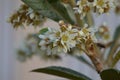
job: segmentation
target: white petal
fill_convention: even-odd
[[[35,13],[31,13],[30,16],[31,19],[33,19],[35,15],[33,14]]]
[[[45,39],[45,35],[39,35],[39,38],[44,39]]]
[[[84,33],[81,31],[79,31],[79,34],[82,36],[84,36]]]

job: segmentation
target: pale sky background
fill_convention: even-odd
[[[12,26],[8,23],[6,22],[8,17],[18,8],[21,3],[21,1],[19,0],[0,0],[0,80],[59,80],[67,80],[65,79],[64,79],[52,76],[49,76],[45,74],[32,73],[28,72],[30,71],[37,68],[42,67],[53,65],[57,65],[68,67],[81,72],[87,75],[95,80],[98,80],[99,78],[97,73],[96,72],[80,62],[79,62],[75,59],[71,59],[71,57],[67,56],[64,57],[62,61],[54,62],[50,61],[46,62],[38,57],[35,56],[31,59],[24,63],[22,63],[16,60],[15,49],[19,47],[22,43],[23,38],[29,33],[36,31],[35,29],[29,27],[24,30],[25,29],[20,29],[16,30],[12,28]],[[120,17],[117,16],[113,13],[112,12],[109,16],[105,15],[100,16],[102,17],[95,17],[97,16],[93,17],[97,19],[95,19],[95,24],[96,26],[101,24],[104,22],[106,22],[108,25],[111,32],[111,35],[114,31],[116,26],[120,24]],[[44,24],[44,26],[57,26],[57,24],[55,22],[48,20],[47,23]],[[120,66],[117,67],[120,68]]]

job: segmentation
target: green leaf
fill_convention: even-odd
[[[120,49],[115,56],[112,62],[112,63],[113,68],[120,59]]]
[[[115,33],[114,34],[114,38],[113,36],[114,39],[112,44],[110,48],[110,50],[108,56],[108,61],[107,61],[110,65],[112,58],[113,60],[113,56],[116,51],[117,50],[120,38],[120,27],[119,25],[116,29]]]
[[[73,10],[69,4],[65,4],[63,3],[59,0],[22,0],[22,1],[34,10],[38,11],[39,13],[40,11],[40,14],[53,20],[58,22],[59,20],[63,20],[72,24],[75,24],[76,20],[75,22],[75,18]]]
[[[102,79],[103,80],[120,80],[120,71],[113,69],[109,69],[102,71],[100,74],[100,75]]]
[[[72,7],[69,4],[64,4],[64,3],[60,2],[60,0],[57,1],[55,0],[54,2],[53,0],[48,0],[48,1],[54,8],[64,18],[64,20],[66,20],[67,22],[70,22],[71,24],[74,24],[75,23],[75,16],[74,16],[74,13]],[[50,1],[53,1],[53,2],[50,2]],[[56,2],[55,1],[56,1]]]
[[[76,56],[76,58],[84,63],[94,69],[93,65],[82,56]]]
[[[40,30],[39,33],[39,34],[43,34],[47,32],[48,30],[48,28],[44,28]]]
[[[52,66],[50,67],[43,68],[32,70],[32,72],[37,72],[49,74],[54,75],[65,78],[72,80],[93,80],[84,75],[80,73],[70,69],[63,67]]]
[[[114,41],[112,45],[110,51],[112,55],[112,52],[114,52],[113,49],[116,45],[118,42],[119,37],[120,39],[120,26],[118,26],[115,31],[113,39],[114,39]]]
[[[117,44],[119,40],[120,36],[120,27],[119,25],[116,29],[116,31],[115,31],[113,39],[114,39],[114,43],[112,45],[110,51],[112,55],[112,52],[114,52],[113,49]]]
[[[120,37],[120,27],[119,25],[116,29],[114,36],[114,39],[118,39],[116,38]]]

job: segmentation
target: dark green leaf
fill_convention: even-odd
[[[76,23],[75,22],[75,18],[73,10],[69,4],[65,4],[61,2],[59,0],[56,2],[52,2],[50,3],[54,8],[64,19],[65,20],[68,22],[70,22],[72,24]],[[51,0],[47,0],[49,1]]]
[[[120,80],[120,71],[113,69],[107,69],[109,70],[105,70],[100,73],[100,75],[102,79],[103,80]]]
[[[54,75],[65,78],[72,80],[93,80],[84,75],[80,73],[70,69],[62,67],[52,66],[50,67],[43,68],[32,70],[32,72],[37,72],[49,74]]]
[[[74,24],[76,22],[75,19],[73,10],[70,5],[62,3],[60,0],[22,0],[23,2],[33,9],[39,12],[40,12],[40,14],[53,20],[58,22],[59,20],[63,20],[72,24]]]
[[[44,28],[40,30],[39,33],[39,34],[43,34],[48,31],[48,28]]]

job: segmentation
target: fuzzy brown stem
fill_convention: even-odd
[[[96,69],[96,70],[99,74],[103,69],[103,67],[102,60],[101,62],[98,56],[94,50],[96,49],[92,50],[89,49],[89,51],[87,51],[83,49],[80,47],[79,48],[79,44],[77,47],[81,50],[86,53],[86,54],[90,59],[94,65]],[[91,53],[91,51],[92,51],[92,52]]]
[[[86,45],[87,53],[85,54],[89,57],[96,68],[96,70],[99,74],[103,69],[103,65],[101,60],[100,62],[100,58],[97,56],[99,55],[96,48],[95,49],[95,44],[93,43],[89,45]]]
[[[98,57],[94,56],[87,55],[89,56],[87,57],[89,57],[96,68],[96,70],[99,74],[102,70],[103,68],[103,66],[101,62]]]

